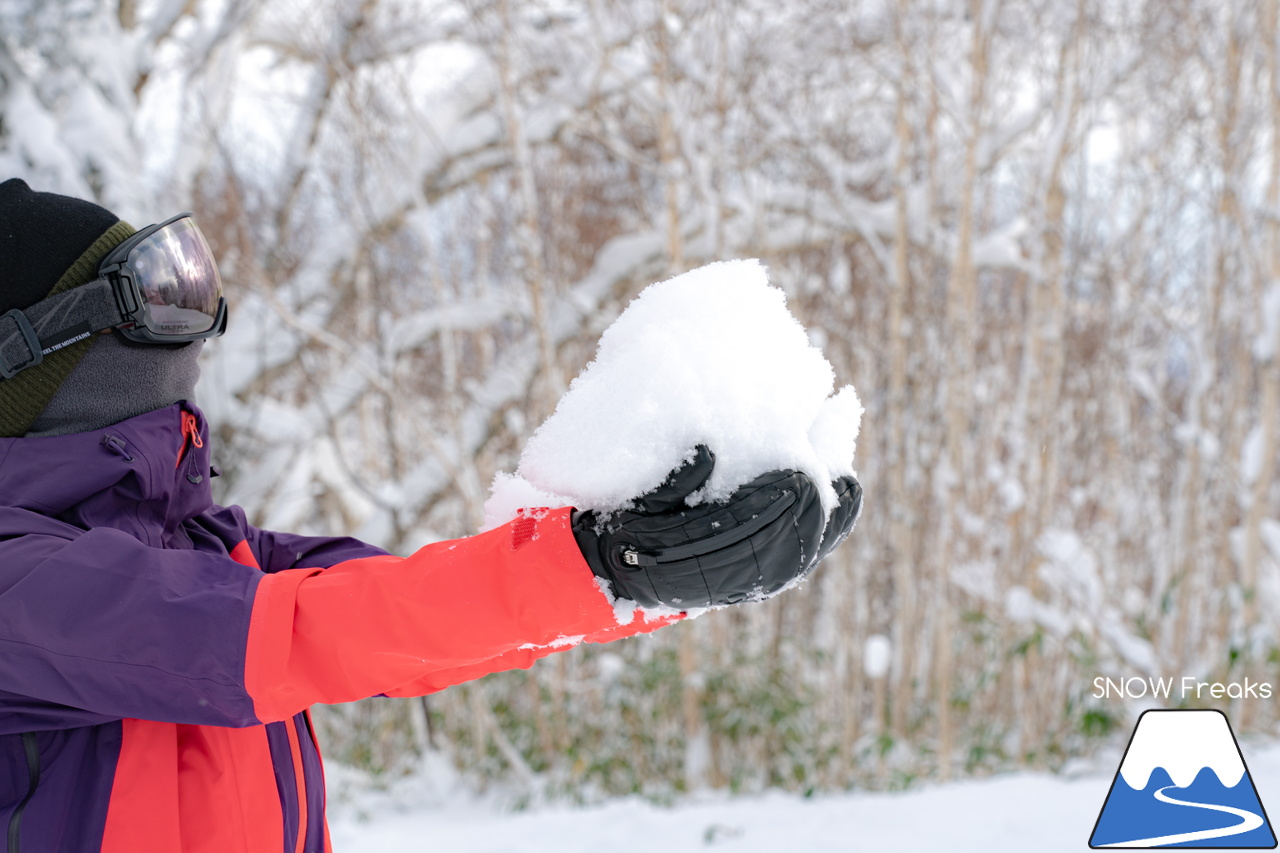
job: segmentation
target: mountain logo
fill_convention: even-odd
[[[1147,710],[1140,717],[1088,842],[1091,848],[1276,848],[1277,842],[1226,715],[1216,710]]]

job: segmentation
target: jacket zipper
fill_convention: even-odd
[[[307,851],[312,849],[310,845],[312,840],[309,833],[309,826],[312,819],[312,806],[306,772],[306,753],[305,740],[310,737],[309,731],[299,722],[300,712],[285,724],[292,725],[298,740],[299,775],[297,781],[297,793],[301,801],[299,810],[300,820],[297,850]],[[306,815],[304,820],[302,816],[304,807]]]
[[[40,777],[40,768],[38,747],[35,733],[23,733],[22,738],[28,766],[29,776],[29,789],[10,817],[7,836],[7,843],[8,853],[20,853],[20,835],[23,812],[34,794],[39,783]]]
[[[183,441],[175,465],[175,470],[180,466],[184,458],[189,458],[190,462],[186,476],[189,482],[197,485],[203,480],[203,476],[195,469],[194,456],[187,453],[189,448],[203,448],[203,440],[200,434],[197,418],[190,412],[183,410],[181,414],[181,429]]]

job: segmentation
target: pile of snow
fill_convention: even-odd
[[[521,508],[570,506],[607,512],[618,509],[660,484],[701,443],[710,446],[717,460],[712,478],[694,500],[720,501],[759,473],[788,468],[805,471],[820,487],[823,506],[830,512],[837,500],[829,481],[851,473],[862,407],[851,385],[834,394],[834,370],[787,309],[783,292],[769,284],[764,266],[754,259],[711,264],[646,288],[602,335],[595,358],[574,381],[552,414],[527,443],[515,474],[499,473],[485,507],[485,530],[513,520]]]
[[[1085,851],[1120,758],[1117,752],[1088,767],[1088,775],[1072,777],[1023,772],[985,779],[971,779],[896,793],[786,794],[779,792],[728,798],[716,792],[700,792],[666,808],[630,796],[583,808],[548,804],[517,812],[503,811],[499,802],[425,791],[411,776],[389,794],[369,795],[331,809],[333,848],[340,853],[425,853],[429,851],[469,851],[473,853],[650,853],[657,845],[666,853],[778,853],[789,850],[807,853],[849,853],[853,851],[899,851],[906,853],[1079,853]],[[1249,756],[1251,772],[1264,798],[1280,784],[1280,749],[1269,747]]]

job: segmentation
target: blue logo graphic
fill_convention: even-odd
[[[1141,715],[1090,838],[1090,848],[1276,848],[1277,841],[1225,714],[1215,710],[1150,710]]]

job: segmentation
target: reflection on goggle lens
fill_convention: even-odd
[[[147,236],[129,251],[128,264],[133,267],[135,279],[145,303],[143,307],[146,328],[161,335],[184,335],[201,333],[210,330],[215,322],[222,291],[220,277],[212,253],[200,232],[191,219],[184,217]]]

